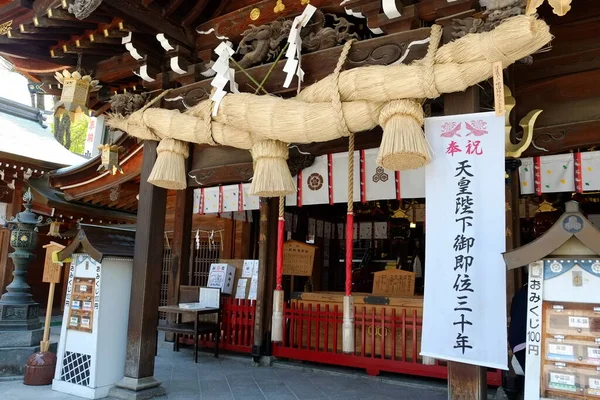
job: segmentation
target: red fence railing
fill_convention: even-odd
[[[221,305],[221,326],[220,349],[246,353],[251,353],[254,337],[255,301],[251,300],[242,300],[230,298],[222,298]],[[199,345],[202,347],[214,347],[214,334],[204,334],[199,337]],[[193,344],[193,337],[186,336],[180,340],[187,344]],[[205,319],[212,319],[214,316],[207,315]]]
[[[284,304],[284,339],[282,344],[274,344],[273,354],[278,357],[361,368],[371,375],[376,375],[383,371],[447,379],[447,365],[439,360],[425,359],[428,364],[423,364],[424,359],[420,356],[422,320],[414,309],[409,312],[405,309],[400,312],[390,308],[371,306],[355,306],[355,354],[344,354],[342,350],[342,330],[343,314],[342,307],[316,304],[296,305],[293,301],[292,305]],[[497,386],[501,384],[501,372],[496,370],[488,372],[488,384]]]

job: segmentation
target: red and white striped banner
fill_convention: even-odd
[[[538,155],[538,157],[534,157],[534,177],[535,189],[535,193],[537,196],[541,196],[542,194],[541,170],[541,159]]]
[[[583,193],[582,174],[582,159],[581,154],[582,153],[578,152],[574,154],[574,168],[575,172],[574,177],[575,185],[575,189],[577,193]]]

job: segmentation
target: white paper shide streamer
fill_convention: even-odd
[[[234,53],[231,41],[225,41],[220,43],[214,51],[219,56],[217,60],[211,68],[216,74],[211,83],[211,85],[216,89],[211,98],[214,104],[212,113],[213,117],[217,115],[218,109],[221,102],[227,92],[224,89],[228,82],[230,83],[230,89],[232,93],[239,93],[238,86],[235,80],[235,70],[229,66],[229,59]]]
[[[294,19],[288,38],[289,45],[285,55],[287,61],[283,69],[283,71],[287,73],[285,81],[283,86],[287,89],[290,85],[294,75],[298,76],[299,81],[303,81],[303,77],[304,73],[300,65],[300,57],[302,45],[302,41],[300,35],[301,29],[306,26],[308,22],[312,17],[317,9],[308,3],[303,13]]]

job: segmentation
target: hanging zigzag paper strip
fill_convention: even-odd
[[[212,101],[204,101],[182,113],[178,111],[155,108],[144,108],[127,117],[114,116],[107,124],[142,139],[160,141],[157,160],[148,182],[170,189],[183,189],[186,185],[184,158],[188,156],[187,142],[224,145],[250,150],[254,160],[254,173],[252,193],[270,198],[295,192],[295,185],[286,164],[289,143],[306,143],[331,141],[352,132],[368,131],[380,124],[384,130],[377,164],[391,170],[401,170],[418,168],[428,163],[431,157],[422,130],[423,112],[419,104],[410,99],[438,98],[441,94],[461,91],[490,77],[493,63],[500,60],[504,67],[540,49],[551,40],[548,25],[532,16],[518,16],[506,20],[493,31],[467,35],[437,49],[441,33],[440,26],[433,26],[428,54],[422,59],[407,65],[372,66],[356,68],[333,74],[310,86],[291,99],[242,93],[226,95],[220,105],[217,115],[211,118]],[[349,49],[348,43],[343,50],[339,65],[343,63]]]

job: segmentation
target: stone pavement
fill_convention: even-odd
[[[439,381],[417,380],[396,375],[389,378],[370,377],[362,372],[306,367],[277,362],[273,367],[254,366],[250,357],[222,355],[218,360],[207,353],[199,354],[199,363],[194,365],[192,353],[184,348],[179,353],[171,352],[171,344],[161,343],[156,361],[155,377],[162,381],[169,395],[158,399],[165,400],[221,400],[232,399],[255,400],[261,399],[288,400],[333,399],[353,400],[373,398],[379,400],[403,399],[420,400],[447,400],[447,391],[444,383]],[[0,399],[21,400],[51,399],[74,400],[79,398],[52,391],[50,386],[38,387],[26,386],[20,381],[0,381]]]

